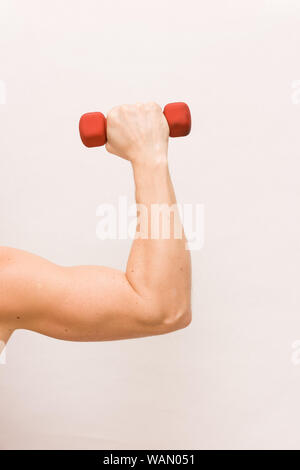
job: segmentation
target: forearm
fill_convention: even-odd
[[[137,237],[133,243],[127,267],[126,275],[130,283],[139,294],[159,305],[160,313],[170,319],[170,310],[183,321],[189,322],[190,313],[191,269],[190,254],[187,248],[183,229],[177,209],[175,194],[169,172],[166,157],[150,163],[145,159],[146,163],[133,164],[133,170],[136,188],[136,203],[143,206],[138,211]],[[164,205],[165,211],[158,224],[158,213],[156,205]],[[147,220],[145,225],[145,215],[147,211]],[[164,224],[162,217],[165,217]]]

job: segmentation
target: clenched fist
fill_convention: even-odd
[[[105,146],[108,152],[117,155],[130,161],[133,163],[166,160],[168,151],[169,126],[160,106],[154,102],[129,104],[114,107],[110,110],[107,116],[107,142]]]

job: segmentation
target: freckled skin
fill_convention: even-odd
[[[75,341],[102,341],[135,338],[166,333],[188,326],[191,319],[190,293],[191,289],[191,274],[190,255],[186,248],[186,238],[176,239],[172,230],[170,239],[136,238],[133,243],[125,272],[101,266],[59,266],[43,258],[21,250],[0,246],[0,340],[6,342],[15,329],[27,329],[59,339]],[[167,163],[169,128],[160,106],[155,103],[138,104],[134,105],[123,105],[112,109],[107,115],[107,151],[128,160],[132,166],[136,192],[136,202],[148,208],[148,233],[151,233],[150,205],[154,203],[173,205],[176,201]]]

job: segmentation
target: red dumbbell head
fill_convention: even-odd
[[[173,102],[175,103],[170,103],[166,105],[163,112],[168,122],[170,130],[170,137],[176,137],[185,136],[189,134],[191,129],[191,114],[189,108],[187,104],[183,102]]]
[[[79,124],[79,130],[82,142],[87,147],[94,147],[101,146],[105,144],[107,140],[106,133],[106,119],[104,115],[100,112],[91,112],[85,114],[81,116]]]

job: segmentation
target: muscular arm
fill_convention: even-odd
[[[164,239],[160,231],[156,239],[150,238],[154,223],[151,217],[151,204],[162,203],[170,206],[176,203],[167,163],[168,129],[165,119],[158,105],[152,103],[145,105],[127,105],[115,108],[108,114],[108,151],[129,160],[132,165],[136,188],[136,201],[144,207],[139,212],[140,216],[147,214],[145,219],[137,227],[137,237],[133,243],[125,273],[114,269],[92,266],[62,267],[27,252],[10,248],[0,248],[0,339],[6,341],[14,330],[20,328],[31,330],[56,338],[77,341],[100,341],[140,337],[166,333],[187,326],[191,319],[190,294],[190,257],[185,245],[185,237],[175,240],[174,233],[175,222],[171,222],[171,231],[168,239]]]

